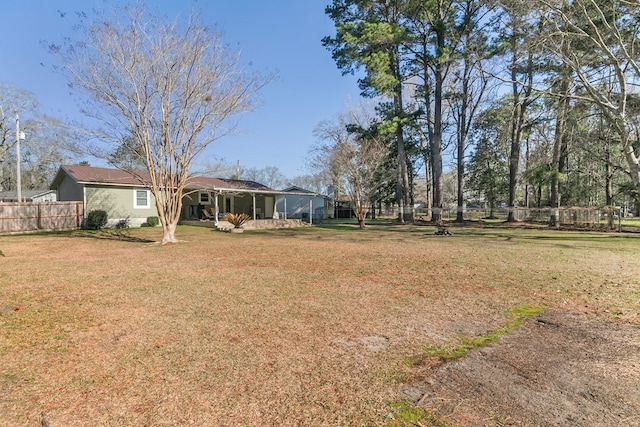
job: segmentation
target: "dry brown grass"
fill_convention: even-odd
[[[165,247],[144,241],[160,239],[157,229],[130,230],[126,240],[93,237],[86,232],[4,237],[0,238],[0,310],[6,308],[0,318],[0,426],[36,425],[43,410],[51,426],[187,425],[288,426],[385,425],[401,384],[421,376],[420,370],[404,363],[429,345],[454,344],[460,336],[478,336],[505,323],[507,309],[524,303],[597,314],[639,323],[640,289],[639,237],[630,235],[589,234],[510,229],[455,228],[453,237],[434,236],[434,227],[373,226],[361,232],[349,227],[248,232],[238,235],[191,227],[179,228],[177,235],[185,242]]]

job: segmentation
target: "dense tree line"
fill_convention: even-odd
[[[334,0],[325,10],[335,24],[335,33],[321,40],[343,73],[357,73],[363,96],[378,100],[377,117],[369,124],[388,139],[389,156],[395,161],[387,163],[395,172],[395,188],[376,197],[398,205],[400,221],[406,218],[414,201],[414,184],[419,174],[424,173],[432,221],[440,219],[441,209],[450,203],[445,195],[443,158],[451,158],[456,177],[456,195],[451,202],[461,208],[465,202],[486,202],[491,208],[498,205],[534,207],[640,205],[640,98],[637,87],[640,76],[640,9],[635,1],[615,0]],[[550,224],[557,222],[556,212],[551,209]],[[458,220],[464,219],[459,208]],[[508,219],[514,220],[512,208]]]

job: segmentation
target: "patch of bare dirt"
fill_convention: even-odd
[[[461,359],[440,365],[425,383],[412,385],[405,390],[405,395],[419,398],[418,405],[428,410],[441,421],[458,426],[640,426],[640,327],[582,315],[550,310],[528,321],[524,325],[490,346],[473,350]]]

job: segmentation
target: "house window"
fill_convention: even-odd
[[[134,208],[142,209],[146,209],[150,208],[150,197],[149,190],[144,190],[134,189]]]
[[[211,203],[210,194],[207,192],[200,192],[199,195],[199,203],[205,205],[207,205]]]

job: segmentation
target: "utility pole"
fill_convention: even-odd
[[[16,180],[17,192],[17,196],[18,202],[22,202],[21,183],[21,172],[20,143],[20,139],[25,139],[24,133],[21,133],[19,129],[19,116],[16,111],[16,169],[17,173]]]

